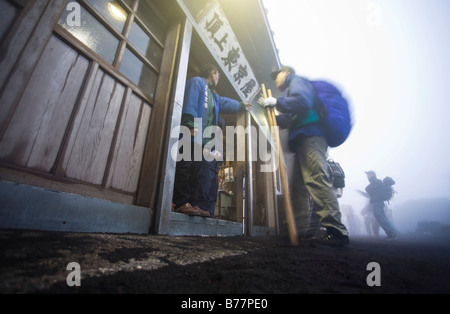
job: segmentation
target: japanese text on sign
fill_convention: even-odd
[[[228,21],[219,4],[217,2],[198,22],[199,27],[207,39],[209,44],[221,61],[224,68],[232,79],[232,83],[235,84],[244,96],[244,101],[250,101],[258,91],[258,83],[247,60],[244,55],[237,39]]]

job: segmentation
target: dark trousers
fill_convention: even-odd
[[[203,160],[202,162],[194,163],[194,171],[197,177],[197,187],[196,191],[191,191],[195,194],[196,205],[200,207],[203,210],[209,212],[211,217],[215,216],[214,215],[215,207],[217,201],[218,189],[218,163],[216,160],[210,161]]]
[[[389,237],[395,237],[397,232],[387,217],[385,213],[385,206],[384,202],[380,201],[372,203],[374,215],[379,224],[383,229],[388,236]]]
[[[193,165],[195,161],[194,160],[194,152],[197,144],[192,143],[190,148],[191,148],[190,160],[182,160],[177,162],[176,165],[175,177],[173,197],[173,202],[175,205],[175,209],[180,207],[187,203],[191,203],[192,207],[197,204],[192,204],[193,200],[191,196],[191,190],[194,191],[198,185],[196,174],[195,174]],[[183,154],[184,145],[179,150],[179,154]]]
[[[198,206],[203,210],[209,212],[212,218],[214,215],[215,205],[217,200],[218,186],[218,161],[206,161],[203,157],[201,161],[194,161],[194,149],[197,144],[193,144],[191,148],[192,153],[191,160],[188,161],[184,160],[177,162],[174,187],[173,201],[176,209],[189,202],[193,206]]]

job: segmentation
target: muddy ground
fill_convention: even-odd
[[[294,247],[276,237],[263,238],[237,237],[218,238],[214,237],[176,237],[143,235],[82,234],[2,230],[0,234],[1,261],[0,280],[0,293],[5,294],[89,294],[93,293],[114,294],[316,294],[373,294],[386,293],[417,294],[421,293],[438,294],[450,292],[450,238],[404,238],[391,242],[384,239],[351,238],[351,245],[344,249],[332,249],[321,247],[309,241],[302,241],[298,247]],[[66,279],[72,272],[66,266],[72,262],[78,263],[80,267],[80,287],[68,285]],[[375,268],[368,270],[367,265],[375,261],[379,266],[379,277],[373,277]],[[368,286],[367,277],[374,280],[379,278],[381,286]]]

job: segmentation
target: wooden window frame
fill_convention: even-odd
[[[79,50],[83,54],[91,60],[98,62],[102,69],[115,77],[122,83],[131,87],[133,91],[140,97],[149,102],[152,107],[154,106],[154,100],[152,96],[132,81],[120,71],[120,66],[122,62],[126,47],[146,66],[156,73],[158,80],[161,73],[161,65],[157,66],[140,53],[139,51],[128,39],[134,21],[139,25],[155,44],[164,51],[165,46],[149,28],[144,23],[138,16],[139,2],[145,0],[133,0],[133,4],[131,8],[122,0],[116,0],[127,12],[128,16],[122,33],[120,32],[112,25],[86,0],[76,0],[84,8],[110,32],[115,37],[120,41],[112,64],[103,58],[70,33],[70,32],[59,24],[55,25],[54,31],[61,38]],[[152,3],[148,3],[152,10],[159,12]],[[167,21],[163,20],[167,27],[166,34],[168,29],[168,25]]]

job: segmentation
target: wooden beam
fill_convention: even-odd
[[[180,24],[170,26],[166,39],[166,43],[161,68],[161,70],[155,95],[155,102],[151,119],[147,138],[141,177],[138,190],[137,201],[137,205],[147,207],[154,208],[160,180],[163,156],[164,154],[164,147],[167,142],[167,138],[170,130],[168,131],[170,111],[170,98],[172,91],[173,80],[176,72],[176,61],[178,45],[181,29]]]

